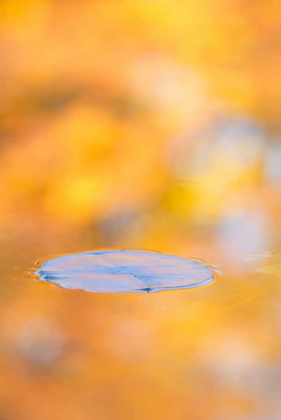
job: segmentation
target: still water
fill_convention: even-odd
[[[8,170],[2,215],[4,222],[1,237],[1,276],[0,387],[1,391],[0,414],[2,420],[31,420],[56,418],[72,420],[113,419],[206,420],[276,420],[281,416],[281,292],[280,217],[279,210],[281,177],[276,140],[270,141],[256,125],[243,122],[229,122],[228,132],[224,126],[211,143],[202,141],[192,146],[182,138],[164,146],[164,181],[159,189],[147,190],[145,198],[132,195],[109,206],[105,200],[105,213],[94,212],[91,220],[83,214],[72,213],[72,206],[67,207],[62,198],[60,206],[66,210],[63,217],[49,210],[51,179],[44,177],[46,190],[25,191],[16,199],[9,195],[13,189],[11,159],[16,160],[11,150],[5,157]],[[194,285],[194,269],[200,285],[212,277],[216,280],[205,287],[159,291],[155,293],[131,293],[131,283],[124,274],[128,268],[125,255],[130,259],[129,272],[147,278],[159,287],[159,272],[165,281],[158,289],[174,284],[176,269],[182,286],[182,269],[193,273],[186,284]],[[85,265],[94,263],[102,273],[108,287],[105,291],[93,285],[91,276],[85,274]],[[109,280],[113,272],[123,293],[116,293]],[[152,266],[140,264],[139,255],[154,259]],[[109,258],[119,260],[117,268],[108,269]],[[160,253],[173,255],[171,264],[167,272],[167,258]],[[141,251],[125,251],[120,261],[120,248],[137,249]],[[106,257],[102,264],[96,260],[102,251]],[[21,177],[27,176],[28,169],[21,169]],[[123,191],[117,183],[112,190]],[[142,252],[145,250],[156,251],[161,254]]]
[[[95,293],[59,288],[52,284],[38,280],[30,269],[39,258],[47,255],[54,247],[56,252],[86,247],[90,238],[72,235],[64,244],[64,233],[51,238],[43,226],[39,237],[33,236],[31,240],[23,234],[8,237],[2,253],[1,312],[1,415],[3,419],[53,419],[53,412],[67,419],[141,419],[145,417],[157,419],[184,419],[188,418],[209,419],[277,419],[281,410],[280,402],[281,382],[281,312],[280,257],[273,253],[233,255],[232,248],[245,247],[245,226],[239,236],[240,221],[235,218],[234,242],[230,242],[230,250],[218,252],[218,244],[207,245],[196,242],[196,253],[191,246],[181,254],[203,257],[204,261],[216,263],[216,282],[204,288],[139,294],[131,293]],[[230,224],[223,235],[234,228]]]
[[[0,420],[281,420],[281,226],[280,45],[279,1],[215,1],[134,0],[68,1],[52,0],[2,0],[0,4],[1,95],[0,106]],[[107,261],[124,249],[129,260]],[[107,257],[101,262],[97,257],[101,252]],[[140,252],[145,258],[145,264],[139,262]]]

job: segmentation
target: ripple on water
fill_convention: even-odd
[[[207,265],[197,260],[187,259],[180,257],[147,251],[93,251],[61,256],[40,262],[40,269],[35,272],[41,280],[54,283],[65,288],[76,289],[80,289],[91,292],[111,293],[132,292],[154,292],[163,290],[184,289],[198,287],[208,285],[214,281],[212,269]]]

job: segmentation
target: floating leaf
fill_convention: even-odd
[[[41,265],[40,269],[36,273],[41,279],[47,281],[55,283],[65,288],[78,289],[93,292],[108,292],[112,293],[123,292],[153,292],[163,290],[180,289],[197,287],[209,284],[213,281],[211,268],[196,260],[189,260],[184,258],[152,252],[144,251],[97,251],[93,252],[87,252],[62,256],[45,261]]]

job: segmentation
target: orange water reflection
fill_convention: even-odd
[[[9,420],[79,419],[263,420],[280,418],[281,365],[280,264],[281,145],[278,127],[280,116],[280,30],[276,2],[243,3],[224,0],[207,2],[119,0],[67,2],[54,0],[4,0],[0,5],[1,36],[0,161],[1,192],[0,197],[1,330],[0,335],[0,417]],[[217,282],[206,288],[150,294],[96,294],[62,289],[38,281],[31,274],[35,262],[50,255],[111,248],[145,249],[200,259],[217,267]]]

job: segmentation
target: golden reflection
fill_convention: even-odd
[[[2,0],[0,7],[1,88],[0,105],[0,262],[1,266],[0,417],[4,419],[79,419],[256,420],[280,418],[281,364],[280,267],[281,143],[278,129],[280,117],[280,27],[277,1],[245,2],[222,0],[192,2],[165,0],[101,0],[73,2],[53,0]],[[152,294],[98,294],[62,289],[36,280],[29,273],[35,261],[56,254],[74,253],[92,249],[118,249],[152,250],[202,260],[216,266],[217,282],[208,288]]]

